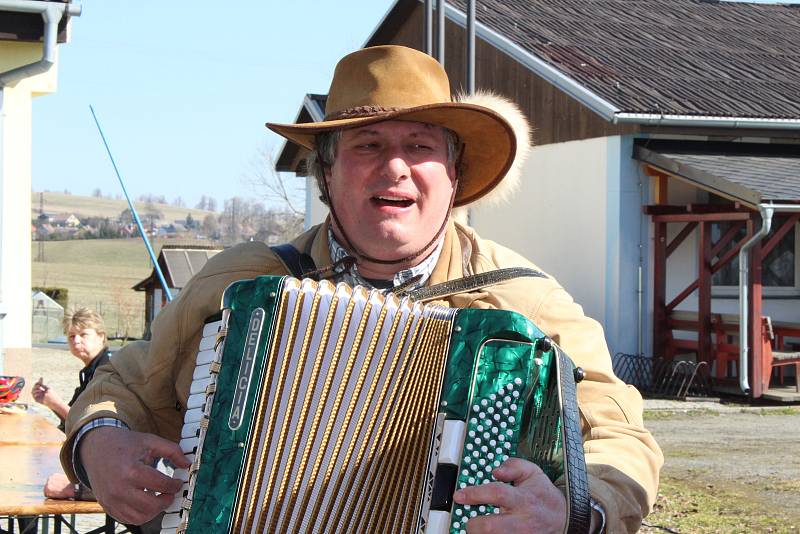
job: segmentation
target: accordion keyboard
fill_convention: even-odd
[[[196,365],[190,389],[190,395],[187,402],[187,408],[184,418],[184,424],[182,428],[180,445],[182,450],[193,463],[199,446],[200,427],[207,418],[207,407],[213,400],[213,396],[207,399],[209,386],[213,382],[212,363],[217,359],[217,342],[223,326],[223,319],[205,323],[196,360]],[[189,477],[189,469],[175,469],[171,477],[184,481],[184,486],[167,509],[162,522],[162,534],[170,533],[174,534],[176,530],[184,520],[186,499],[190,498]]]

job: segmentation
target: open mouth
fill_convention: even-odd
[[[372,202],[379,206],[405,207],[409,207],[414,203],[413,200],[407,198],[392,196],[380,196],[372,197]]]

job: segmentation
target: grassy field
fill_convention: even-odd
[[[70,213],[86,217],[90,216],[116,218],[128,207],[127,202],[123,199],[98,198],[67,194],[56,192],[44,192],[44,211],[48,214]],[[202,221],[206,215],[212,212],[184,207],[178,207],[162,204],[153,205],[164,215],[163,221],[184,220],[189,212],[196,221]],[[40,202],[40,192],[32,192],[32,219],[38,217]],[[143,215],[144,203],[136,201],[134,204],[141,217]]]
[[[95,309],[103,315],[110,335],[123,335],[127,329],[128,335],[141,336],[144,325],[144,293],[132,291],[131,287],[149,275],[151,271],[150,261],[142,241],[138,239],[121,239],[117,240],[77,240],[44,242],[44,262],[32,261],[32,286],[63,287],[69,290],[69,308],[85,306]],[[33,261],[38,255],[38,242],[32,245]],[[159,243],[153,242],[154,250],[158,253]]]

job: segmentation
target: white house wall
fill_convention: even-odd
[[[316,181],[313,177],[306,177],[306,185],[305,189],[306,193],[306,207],[304,221],[304,227],[306,230],[317,224],[322,223],[328,215],[328,210],[326,205],[319,200],[320,193]]]
[[[2,91],[2,143],[0,147],[0,164],[3,168],[0,175],[3,181],[2,202],[0,209],[2,236],[2,258],[0,265],[2,272],[2,297],[9,313],[1,323],[3,330],[3,344],[6,349],[29,348],[31,344],[31,270],[30,266],[31,250],[30,194],[31,186],[31,93],[18,85],[14,88],[5,87]]]
[[[555,276],[583,307],[586,314],[604,325],[610,350],[614,352],[636,353],[638,348],[638,283],[639,243],[646,238],[646,227],[642,227],[640,174],[631,157],[632,146],[630,138],[612,137],[553,144],[534,148],[525,169],[520,191],[508,205],[497,208],[484,207],[472,210],[471,222],[480,235],[507,245],[529,258],[543,270]]]
[[[55,91],[57,83],[57,69],[54,65],[49,71],[21,80],[12,87],[0,88],[0,297],[7,314],[0,322],[0,373],[25,374],[32,339],[31,324],[31,178],[32,98]],[[38,43],[0,42],[0,73],[41,59],[42,45]]]

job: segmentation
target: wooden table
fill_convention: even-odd
[[[65,439],[65,435],[44,417],[34,412],[28,412],[23,414],[0,414],[0,446],[11,445],[60,445]]]
[[[0,516],[12,518],[23,516],[55,516],[55,532],[60,532],[61,516],[76,514],[104,514],[102,507],[97,502],[50,499],[45,498],[43,494],[44,484],[50,474],[62,472],[59,457],[60,448],[65,438],[64,434],[39,414],[32,413],[11,415],[7,414],[0,415],[0,501]]]

